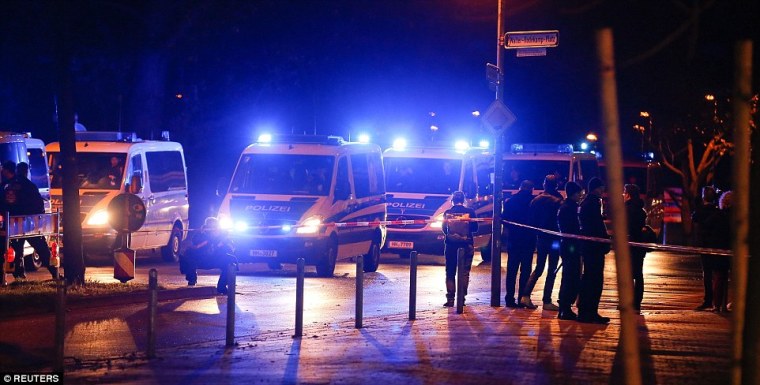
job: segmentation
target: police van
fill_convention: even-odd
[[[453,192],[461,190],[465,192],[466,200],[465,204],[475,210],[478,217],[490,217],[492,213],[488,211],[492,197],[487,194],[478,194],[478,181],[475,175],[474,160],[471,154],[477,154],[481,151],[469,151],[467,145],[460,142],[454,147],[449,148],[437,147],[406,147],[398,143],[384,152],[384,161],[388,194],[388,219],[392,221],[401,220],[415,220],[420,222],[405,224],[388,225],[388,239],[385,250],[397,254],[403,258],[408,258],[412,250],[422,254],[444,255],[444,235],[441,230],[444,212],[451,207],[450,199]],[[491,228],[490,223],[481,223],[478,231],[474,236],[475,247],[485,246],[490,238]]]
[[[376,145],[363,143],[345,142],[342,138],[333,136],[278,136],[262,135],[257,142],[247,147],[242,153],[220,207],[218,215],[221,227],[231,230],[238,262],[294,263],[300,258],[304,258],[306,264],[316,266],[318,276],[331,277],[338,259],[363,255],[364,271],[375,272],[380,264],[380,251],[385,241],[386,227],[373,222],[386,220],[385,183],[381,149]],[[346,226],[336,226],[335,223],[351,223]]]
[[[550,174],[557,176],[559,192],[564,195],[564,186],[569,181],[577,182],[585,189],[588,181],[592,178],[600,175],[596,155],[592,153],[574,151],[572,144],[512,144],[507,152],[503,153],[502,160],[503,173],[502,180],[502,198],[506,201],[519,191],[520,183],[524,180],[528,180],[534,183],[534,195],[540,194],[543,190],[543,182],[546,176]],[[486,150],[474,157],[475,166],[478,182],[479,194],[485,195],[493,193],[494,156]],[[481,254],[484,260],[490,260],[490,244],[481,250]],[[489,210],[494,208],[490,205]]]
[[[44,201],[45,210],[46,214],[51,212],[50,193],[50,187],[49,170],[44,142],[40,139],[31,137],[31,134],[26,133],[24,139],[27,150],[29,169],[29,179],[37,186]]]
[[[83,246],[86,262],[91,263],[110,255],[117,244],[117,234],[109,225],[108,203],[120,193],[132,192],[144,202],[146,209],[145,223],[139,231],[132,234],[130,246],[134,250],[155,249],[160,248],[163,258],[168,261],[178,260],[181,243],[188,225],[188,195],[185,160],[182,146],[178,143],[168,141],[168,132],[162,135],[167,141],[142,140],[134,133],[86,131],[76,133],[76,160],[78,172],[77,179],[80,197],[80,216],[83,234]],[[59,142],[53,142],[46,147],[51,174],[51,198],[53,210],[62,210],[62,160]]]

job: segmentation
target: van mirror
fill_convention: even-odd
[[[218,197],[224,197],[225,194],[227,190],[229,184],[227,178],[223,177],[220,177],[217,181],[216,189],[214,194]]]
[[[137,194],[141,192],[143,187],[142,184],[142,179],[141,177],[138,173],[134,173],[130,179],[130,183],[126,186],[128,192],[133,194]]]

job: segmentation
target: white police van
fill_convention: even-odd
[[[380,250],[385,240],[385,226],[375,224],[341,227],[332,224],[337,223],[372,222],[386,220],[385,184],[381,150],[377,145],[361,143],[345,142],[341,137],[327,136],[278,136],[262,135],[257,142],[249,146],[243,151],[219,210],[220,225],[232,232],[238,262],[295,263],[298,258],[304,258],[307,265],[316,265],[317,275],[324,277],[332,276],[338,259],[363,255],[364,271],[372,272],[377,270],[380,259]]]
[[[91,263],[110,255],[117,239],[116,233],[109,225],[108,203],[116,196],[125,192],[133,192],[144,202],[146,209],[145,223],[139,232],[132,233],[130,247],[136,250],[161,248],[163,258],[168,261],[178,260],[181,243],[188,225],[188,195],[185,160],[182,146],[177,142],[142,140],[134,133],[86,131],[76,133],[76,157],[80,198],[80,215],[83,233],[83,246],[86,262]],[[60,146],[58,142],[47,144],[48,161],[51,171],[51,197],[53,210],[62,210],[62,178]],[[168,140],[168,132],[162,136]]]
[[[599,168],[596,155],[592,153],[574,151],[572,144],[512,144],[509,151],[503,154],[503,169],[502,186],[503,200],[507,200],[519,190],[520,183],[524,180],[531,180],[534,185],[534,195],[540,194],[543,190],[543,181],[547,175],[552,174],[557,177],[559,192],[564,195],[564,186],[569,181],[577,182],[585,189],[588,181],[593,177],[599,177]],[[479,193],[485,195],[493,193],[494,155],[484,150],[480,155],[474,157]],[[484,260],[490,260],[490,244],[480,251]],[[490,205],[489,210],[494,208]]]
[[[397,142],[395,146],[386,150],[383,157],[386,173],[386,184],[388,192],[388,220],[417,220],[426,222],[407,224],[389,225],[385,251],[399,254],[403,258],[408,258],[412,250],[422,254],[444,255],[444,235],[441,230],[444,211],[451,207],[450,198],[454,191],[464,191],[467,199],[465,204],[475,210],[478,217],[491,217],[488,207],[493,207],[487,195],[478,195],[478,181],[474,172],[474,160],[470,153],[478,154],[482,150],[468,151],[468,145],[460,142],[453,148],[433,147],[405,147],[402,142]],[[491,228],[490,222],[482,222],[474,238],[475,247],[485,246],[490,238]]]

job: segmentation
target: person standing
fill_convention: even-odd
[[[445,235],[444,243],[446,288],[446,301],[443,307],[453,307],[456,293],[456,284],[458,249],[462,248],[464,252],[462,279],[463,297],[466,296],[469,282],[469,277],[474,254],[473,241],[473,235],[478,229],[478,223],[468,219],[477,217],[475,211],[464,206],[465,196],[462,191],[457,191],[452,194],[451,202],[453,206],[444,212],[444,219],[442,230]]]
[[[508,251],[506,282],[506,307],[521,307],[533,309],[538,308],[531,301],[529,296],[519,296],[517,304],[514,297],[518,271],[519,269],[520,274],[518,294],[523,293],[527,290],[527,285],[532,266],[532,259],[536,242],[536,236],[533,230],[511,224],[507,224],[505,228],[507,232],[507,253]],[[527,179],[520,183],[519,191],[504,203],[502,217],[506,221],[528,225],[533,225],[530,213],[530,203],[533,198],[533,183]]]
[[[610,250],[610,244],[601,242],[585,241],[582,244],[583,272],[578,302],[578,322],[604,324],[609,323],[610,318],[599,315],[598,310],[600,300],[603,289],[604,269],[604,257]],[[591,237],[609,239],[602,212],[602,195],[604,191],[604,184],[599,178],[595,177],[588,182],[588,193],[580,205],[579,212],[579,219],[582,235]]]
[[[720,249],[731,250],[731,242],[732,228],[731,223],[732,191],[726,191],[721,196],[719,200],[719,210],[709,217],[704,223],[706,238],[704,242],[706,247]],[[709,255],[708,263],[712,266],[712,278],[713,306],[710,310],[716,312],[728,312],[728,276],[730,268],[731,257],[727,256]]]
[[[628,234],[628,240],[634,242],[645,242],[643,230],[646,225],[646,219],[647,215],[644,206],[644,202],[640,196],[640,188],[635,184],[626,184],[624,187],[624,195],[627,218]],[[646,249],[639,247],[631,247],[630,252],[634,285],[634,300],[633,304],[636,311],[640,313],[644,290],[643,266],[646,253]]]
[[[558,318],[562,320],[577,320],[577,314],[572,311],[572,306],[578,297],[581,279],[581,262],[580,241],[569,238],[562,238],[560,245],[563,272],[560,285],[559,298],[559,309]],[[578,184],[571,181],[565,185],[566,198],[557,213],[558,230],[564,234],[580,234],[580,226],[578,218],[579,201],[584,189]]]
[[[704,243],[708,236],[706,229],[706,220],[719,211],[716,199],[717,196],[715,188],[711,186],[705,186],[702,190],[702,201],[692,215],[692,220],[694,227],[694,232],[697,236],[695,246],[704,247]],[[704,295],[702,304],[694,309],[700,311],[709,309],[713,307],[712,272],[712,267],[711,262],[715,257],[702,253],[701,258],[703,274],[703,279]]]
[[[549,266],[544,286],[542,302],[543,310],[558,311],[559,307],[552,303],[552,294],[560,252],[559,238],[542,232],[538,232],[536,246],[536,266],[530,277],[523,296],[530,298],[537,281],[543,273],[548,259]],[[543,185],[544,191],[533,199],[530,204],[531,213],[537,227],[553,231],[558,231],[557,214],[564,198],[557,190],[557,179],[555,175],[550,174],[545,177]]]
[[[23,161],[17,165],[11,161],[7,161],[2,164],[3,179],[8,179],[3,188],[4,211],[8,211],[11,216],[41,214],[45,214],[44,201],[37,186],[28,179],[29,165]],[[28,242],[38,254],[43,265],[48,267],[53,279],[58,278],[58,268],[49,265],[51,254],[44,236],[38,236],[11,240],[10,245],[14,250],[16,257],[15,267],[13,276],[17,278],[25,278],[24,243]]]

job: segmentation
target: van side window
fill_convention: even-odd
[[[154,152],[145,152],[147,166],[150,172],[150,179],[148,182],[150,187],[150,191],[155,193],[176,190],[181,190],[186,188],[186,183],[184,166],[181,153],[178,151],[158,151]]]
[[[469,160],[465,162],[464,177],[462,189],[468,199],[476,198],[477,193],[477,185],[474,176],[473,167],[472,161]]]
[[[48,169],[45,157],[42,149],[34,148],[29,148],[27,152],[28,153],[30,170],[30,180],[40,189],[45,189],[49,188]]]
[[[135,175],[139,176],[141,181],[143,180],[143,175],[142,158],[140,154],[138,154],[131,157],[128,170],[126,183],[130,183],[131,177]]]
[[[376,195],[383,194],[386,192],[384,171],[381,154],[379,153],[368,154],[368,164],[370,188],[370,195]]]
[[[351,156],[351,166],[354,178],[354,186],[357,199],[366,197],[370,195],[370,185],[368,169],[368,164],[366,154],[356,154]]]
[[[343,157],[339,160],[336,180],[335,193],[334,195],[336,200],[343,200],[348,198],[351,193],[348,171],[347,158]]]

